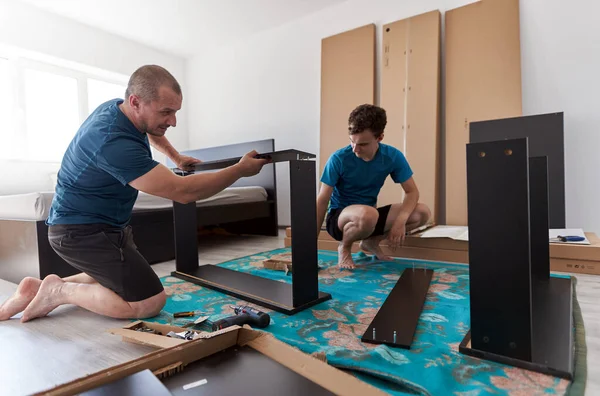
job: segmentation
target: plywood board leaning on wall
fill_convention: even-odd
[[[348,130],[348,118],[352,110],[360,104],[373,104],[375,93],[375,25],[371,24],[365,26],[322,39],[321,62],[321,114],[319,162],[319,179],[329,157],[337,150],[349,145]]]
[[[441,15],[439,11],[434,11],[391,23],[383,26],[382,74],[381,79],[381,106],[387,111],[388,119],[384,142],[401,150],[405,155],[414,173],[414,178],[420,190],[420,201],[428,205],[435,220],[438,211],[439,106],[440,100]],[[378,206],[400,202],[403,197],[403,189],[388,178],[380,194]]]
[[[469,138],[469,122],[481,121],[522,115],[520,35],[519,14],[519,0],[482,0],[482,1],[449,11],[445,13],[446,85],[445,101],[446,121],[445,129],[446,203],[446,224],[457,225],[467,225],[466,148]]]

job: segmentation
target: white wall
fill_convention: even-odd
[[[429,1],[409,0],[350,0],[341,4],[275,29],[250,37],[244,41],[214,53],[197,56],[188,63],[186,78],[190,92],[190,102],[195,111],[189,114],[190,130],[190,144],[193,148],[269,138],[275,138],[276,149],[294,148],[319,155],[320,104],[320,69],[321,39],[348,30],[371,23],[377,24],[378,52],[381,41],[381,25],[435,9],[446,10],[470,3],[474,0],[433,0]],[[283,225],[290,225],[288,167],[284,164],[277,164],[279,208],[279,222]]]
[[[184,108],[179,112],[177,128],[169,128],[168,137],[177,149],[183,150],[188,148],[187,112],[188,106],[185,79],[185,59],[164,53],[126,39],[83,25],[72,20],[49,13],[17,1],[0,0],[0,44],[25,50],[57,62],[67,61],[74,67],[90,67],[128,76],[139,66],[151,63],[160,65],[168,69],[179,81],[184,91]],[[57,164],[12,162],[0,161],[0,194],[33,191],[42,188],[39,183],[50,180],[49,173],[57,171]],[[156,159],[164,161],[163,155],[158,155]],[[46,188],[52,188],[49,183]]]
[[[600,26],[598,22],[600,2],[587,0],[521,0],[521,39],[522,63],[523,110],[526,115],[565,111],[565,167],[567,226],[600,233],[600,79],[598,75],[600,68]]]
[[[191,147],[209,146],[271,137],[276,138],[277,149],[294,148],[318,154],[320,105],[320,47],[322,38],[369,23],[376,23],[379,49],[382,24],[435,9],[443,11],[473,2],[454,0],[407,1],[387,0],[351,0],[276,29],[248,38],[244,41],[215,53],[199,56],[189,62],[186,77],[190,91],[190,101],[194,111],[189,118]],[[600,27],[595,19],[600,13],[600,3],[582,0],[521,0],[521,23],[523,102],[525,115],[565,111],[566,186],[567,226],[600,233],[600,186],[598,173],[600,169],[600,80],[597,76],[600,69]],[[280,196],[280,224],[289,224],[289,182],[286,168],[278,165],[278,188]]]

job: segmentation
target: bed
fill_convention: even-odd
[[[45,222],[54,195],[53,190],[23,194],[0,196],[0,279],[17,283],[26,276],[42,278],[52,273],[63,277],[79,272],[62,260],[50,247],[47,237],[48,228]],[[269,164],[256,176],[241,179],[225,190],[208,199],[197,201],[196,212],[199,227],[218,226],[232,233],[266,235],[276,236],[278,232],[277,203],[275,169],[273,164]],[[134,208],[130,224],[133,230],[134,240],[140,252],[151,264],[175,259],[175,239],[174,234],[172,201],[140,192]],[[274,139],[263,140],[185,151],[181,152],[205,161],[240,156],[252,150],[260,152],[274,152]],[[167,162],[167,166],[175,168],[174,164]]]

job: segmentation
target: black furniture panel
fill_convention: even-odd
[[[573,330],[573,288],[571,278],[554,278],[549,276],[548,212],[546,158],[529,158],[528,138],[479,143],[467,144],[467,169],[471,330],[458,348],[461,353],[552,375],[572,379],[574,367]]]
[[[548,163],[549,207],[549,228],[566,228],[565,201],[565,170],[564,147],[564,114],[562,112],[545,114],[483,121],[470,123],[470,143],[476,143],[508,139],[529,138],[529,152],[531,157],[546,156]]]

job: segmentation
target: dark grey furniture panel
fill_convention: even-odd
[[[529,141],[529,157],[535,157],[547,156],[548,165],[549,203],[549,228],[566,228],[565,199],[565,171],[564,148],[564,114],[562,112],[484,121],[470,123],[470,143],[476,143],[510,139],[515,139],[527,137]]]

